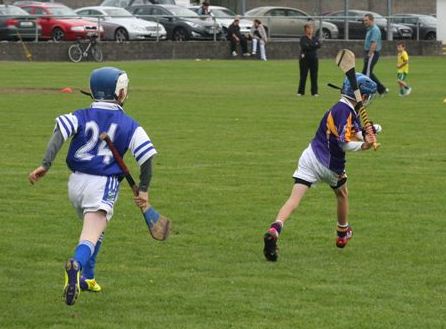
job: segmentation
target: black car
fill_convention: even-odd
[[[411,27],[413,34],[413,39],[417,39],[417,34],[419,33],[418,39],[423,40],[436,40],[437,18],[430,15],[408,14],[396,14],[391,20],[396,23],[400,23],[405,25]]]
[[[381,30],[382,39],[387,39],[387,19],[377,13],[368,11],[356,10],[349,10],[347,14],[349,26],[349,39],[365,39],[365,37],[367,30],[363,23],[363,16],[368,13],[373,14],[375,23]],[[339,38],[343,39],[345,36],[345,12],[342,10],[325,14],[326,18],[324,19],[336,25],[339,31]],[[408,26],[400,24],[391,23],[390,26],[393,35],[393,39],[411,39],[413,34],[412,29]]]
[[[214,40],[214,33],[217,40],[223,39],[222,29],[220,25],[216,25],[213,21],[203,20],[201,18],[198,14],[189,9],[180,6],[172,5],[142,5],[138,6],[133,6],[128,9],[132,14],[140,18],[151,21],[159,21],[159,23],[163,25],[167,32],[167,38],[176,41],[181,41],[193,39],[198,40]]]
[[[41,26],[37,24],[35,19],[30,17],[28,13],[22,9],[18,7],[10,5],[0,5],[0,40],[16,40],[20,39],[27,40],[37,40],[41,33]]]
[[[176,5],[175,0],[104,0],[101,4],[100,6],[106,6],[119,7],[127,9],[133,6],[148,4],[171,4]]]

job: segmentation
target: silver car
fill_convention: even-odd
[[[279,37],[283,38],[292,37],[300,37],[304,35],[304,25],[308,22],[313,20],[311,16],[305,12],[295,8],[266,6],[268,7],[259,7],[252,9],[245,13],[246,18],[260,19],[271,37]],[[326,22],[322,22],[322,37],[326,39],[333,39],[337,38],[339,32],[337,26],[331,23]],[[319,20],[314,20],[316,34],[319,35],[321,26]]]
[[[76,9],[76,13],[84,18],[97,22],[98,20],[104,29],[104,40],[110,40],[120,42],[131,40],[153,40],[157,39],[162,40],[166,39],[166,30],[162,25],[137,18],[125,9],[116,7],[110,7],[95,6]]]
[[[214,20],[222,26],[223,31],[226,36],[228,27],[232,24],[236,15],[233,11],[225,7],[217,6],[209,6],[210,13],[211,15],[210,20]],[[253,20],[244,19],[240,19],[239,25],[241,34],[249,34],[251,28],[253,24]],[[200,6],[192,6],[188,8],[198,13]]]

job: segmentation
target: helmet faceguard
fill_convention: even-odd
[[[129,80],[126,72],[116,68],[112,67],[103,67],[93,71],[90,77],[90,87],[93,99],[97,101],[114,102],[118,101],[121,105],[127,97],[128,93],[128,86]]]

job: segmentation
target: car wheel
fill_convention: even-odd
[[[179,28],[175,29],[172,36],[172,40],[175,41],[184,41],[188,40],[188,35],[187,31],[183,28]]]
[[[129,40],[129,36],[127,31],[123,28],[118,28],[115,33],[115,41],[121,43]]]
[[[436,33],[434,32],[430,32],[425,36],[425,40],[436,40]]]
[[[52,40],[56,42],[62,41],[63,40],[65,35],[63,30],[59,28],[55,28],[52,32]]]
[[[323,28],[322,31],[322,38],[325,39],[331,39],[331,32],[327,29]],[[319,33],[316,34],[319,35]]]
[[[225,27],[223,27],[222,30],[222,39],[227,40],[228,38],[228,29]]]

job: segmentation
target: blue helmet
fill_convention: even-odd
[[[367,95],[367,101],[371,100],[371,99],[377,91],[377,84],[367,76],[361,73],[356,73],[356,77],[358,85],[361,95]],[[346,77],[341,90],[341,94],[351,99],[355,100],[354,90],[353,90],[349,81]]]
[[[103,67],[92,71],[90,78],[90,87],[93,99],[103,101],[115,101],[119,95],[121,89],[124,89],[125,97],[127,96],[128,82],[129,82],[128,77],[125,71],[112,67]]]

